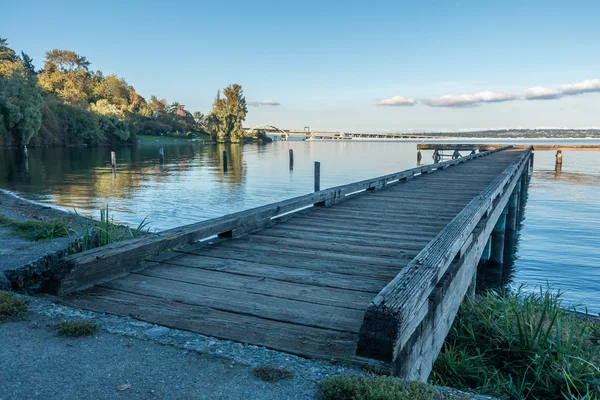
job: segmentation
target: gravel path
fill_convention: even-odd
[[[306,359],[256,346],[212,338],[197,334],[158,326],[130,318],[69,308],[38,297],[30,297],[29,311],[24,321],[0,323],[0,359],[2,363],[0,370],[0,399],[111,399],[115,398],[146,399],[318,399],[319,382],[329,376],[343,374],[366,374],[356,367]],[[69,338],[57,336],[53,329],[59,321],[90,320],[98,323],[99,331],[91,337]],[[292,378],[273,383],[263,381],[254,376],[253,371],[258,366],[271,366],[286,369],[292,373]],[[466,395],[453,389],[440,388],[446,399],[488,399],[487,397]]]

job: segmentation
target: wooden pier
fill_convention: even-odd
[[[401,377],[426,380],[460,304],[474,278],[478,263],[494,227],[509,203],[509,199],[527,181],[532,149],[499,148],[460,158],[324,190],[276,203],[73,255],[64,259],[60,270],[45,282],[47,292],[63,296],[61,301],[80,308],[128,316],[154,323],[225,339],[262,346],[306,357],[343,360],[380,365]]]

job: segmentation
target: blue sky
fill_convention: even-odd
[[[86,56],[94,68],[123,77],[148,99],[153,94],[183,103],[189,110],[209,111],[217,90],[231,83],[241,83],[249,102],[273,101],[280,104],[251,107],[245,125],[274,124],[283,128],[311,128],[365,131],[418,131],[502,128],[513,127],[600,127],[600,1],[416,1],[314,1],[290,2],[246,1],[208,2],[108,1],[91,3],[78,1],[27,1],[0,0],[1,17],[0,36],[8,38],[13,49],[26,51],[41,68],[45,51],[56,48],[73,50]],[[527,89],[529,96],[546,99],[524,100]]]

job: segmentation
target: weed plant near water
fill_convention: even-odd
[[[600,326],[586,318],[581,318],[561,306],[560,292],[555,293],[548,289],[526,294],[521,290],[504,295],[490,292],[475,300],[466,299],[447,338],[442,352],[436,362],[431,378],[432,383],[494,396],[503,399],[530,399],[549,400],[600,399]]]

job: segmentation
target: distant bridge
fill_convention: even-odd
[[[282,129],[273,125],[260,125],[250,128],[245,128],[247,135],[252,136],[257,130],[262,130],[268,135],[278,137],[285,141],[290,139],[290,137],[299,137],[303,140],[318,141],[341,140],[406,140],[415,140],[436,139],[436,136],[417,134],[400,134],[370,133],[348,132],[311,130],[308,126],[303,129]]]

